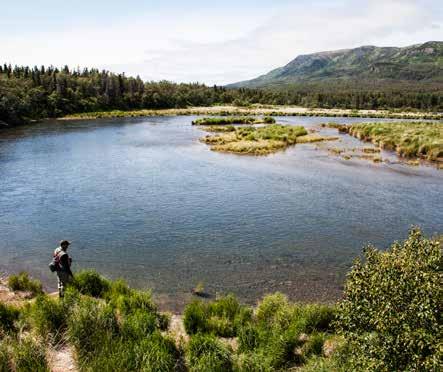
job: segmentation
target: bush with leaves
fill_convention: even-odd
[[[404,242],[395,242],[386,252],[370,247],[364,250],[364,260],[357,260],[347,278],[344,300],[340,304],[338,325],[351,346],[350,361],[356,370],[389,371],[439,371],[443,361],[442,340],[443,325],[442,321],[443,299],[442,272],[442,251],[439,241],[426,239],[418,228],[413,228]]]
[[[43,292],[42,285],[40,281],[33,279],[29,277],[28,273],[22,272],[17,275],[11,275],[8,279],[8,287],[14,291],[28,291],[35,295],[42,294]]]

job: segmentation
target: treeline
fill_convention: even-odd
[[[199,83],[185,84],[177,84],[166,81],[154,82],[143,82],[139,76],[135,78],[96,69],[71,70],[66,66],[60,70],[54,66],[36,68],[6,65],[0,66],[0,121],[14,125],[28,120],[62,116],[74,113],[113,110],[155,109],[168,108],[182,108],[190,106],[209,106],[217,104],[230,104],[245,106],[253,103],[283,105],[284,104],[326,108],[381,109],[412,109],[434,111],[443,110],[443,91],[438,87],[428,90],[419,90],[404,86],[394,89],[352,89],[339,83],[326,85],[292,86],[279,89],[229,89],[218,86],[209,87]]]

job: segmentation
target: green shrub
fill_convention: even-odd
[[[135,339],[141,339],[151,334],[155,331],[157,323],[156,315],[142,310],[138,310],[131,314],[126,316],[121,327],[121,332],[123,337]]]
[[[190,371],[201,372],[227,372],[233,370],[231,351],[214,336],[206,334],[197,334],[192,336],[187,346],[186,355]]]
[[[112,305],[124,314],[130,314],[139,310],[150,312],[156,312],[157,308],[154,302],[153,302],[151,293],[148,291],[144,292],[144,291],[131,290],[128,294],[114,294],[110,301]]]
[[[183,319],[185,328],[188,334],[205,333],[213,333],[219,336],[226,337],[234,337],[241,325],[251,319],[252,315],[252,310],[239,304],[238,300],[232,295],[228,295],[211,302],[207,303],[197,300],[188,305],[185,309]]]
[[[289,329],[277,332],[269,335],[266,343],[262,346],[271,366],[277,369],[283,368],[291,364],[301,364],[303,361],[303,356],[295,353],[294,350],[301,345],[301,341],[299,339],[300,334],[298,328],[294,327],[289,328]]]
[[[25,311],[25,317],[28,323],[36,330],[39,335],[46,339],[50,337],[52,342],[58,342],[62,337],[66,327],[66,319],[67,315],[66,313],[67,309],[63,306],[63,302],[49,297],[46,295],[39,295],[36,299]]]
[[[16,371],[23,372],[49,372],[48,364],[47,364],[45,347],[41,344],[36,342],[30,339],[21,340],[13,344],[12,351],[12,360]]]
[[[98,298],[103,297],[110,287],[109,281],[104,278],[96,272],[92,270],[84,270],[76,274],[72,284],[80,293]]]
[[[86,371],[90,372],[97,371],[135,371],[137,367],[137,361],[135,349],[136,345],[131,339],[130,341],[118,338],[108,337],[104,334],[102,339],[93,352],[79,354],[78,363],[80,371]]]
[[[314,355],[321,356],[323,351],[323,346],[326,338],[325,334],[320,333],[316,333],[311,335],[310,335],[308,339],[302,348],[302,353],[304,357],[308,357],[312,355]]]
[[[206,305],[202,301],[196,300],[186,306],[183,316],[183,321],[186,332],[191,335],[201,332],[208,332],[207,317],[208,319],[207,309]]]
[[[305,305],[304,309],[305,325],[305,332],[311,333],[315,331],[322,332],[327,332],[333,330],[333,323],[336,318],[337,312],[336,308],[331,306],[314,304],[315,305]]]
[[[81,357],[94,350],[106,339],[118,333],[118,323],[113,308],[106,304],[92,299],[86,298],[77,303],[71,311],[68,320],[68,336],[71,343],[75,346]]]
[[[28,291],[35,295],[42,294],[43,292],[42,285],[40,281],[32,279],[29,276],[27,272],[22,272],[17,275],[11,275],[8,279],[8,286],[14,291]]]
[[[172,339],[162,336],[159,332],[155,332],[148,338],[142,341],[136,348],[137,357],[139,360],[139,365],[141,371],[148,372],[163,372],[174,371],[179,355],[174,342]]]
[[[117,337],[108,337],[103,339],[101,344],[97,346],[96,350],[81,361],[81,369],[91,371],[119,371],[168,372],[174,370],[178,356],[178,352],[173,341],[170,338],[163,337],[160,333],[156,332],[148,337],[138,341]]]
[[[258,322],[271,328],[275,326],[284,327],[284,328],[288,327],[290,322],[292,318],[292,310],[288,301],[287,297],[281,293],[277,293],[265,296],[258,306],[256,313],[256,318]]]
[[[14,307],[4,304],[0,301],[0,340],[2,337],[2,335],[10,333],[15,331],[15,324],[20,314],[19,310]]]
[[[346,336],[352,348],[351,362],[356,369],[369,369],[374,371],[397,370],[418,370],[437,371],[441,365],[442,353],[441,349],[442,311],[443,288],[441,284],[442,252],[439,242],[424,238],[417,227],[410,231],[408,239],[402,243],[396,242],[386,252],[370,247],[364,250],[364,260],[356,260],[346,282],[344,300],[340,303],[338,324],[342,333]]]
[[[254,351],[260,344],[260,334],[258,328],[252,324],[248,324],[247,326],[241,327],[238,333],[238,351],[241,352]]]

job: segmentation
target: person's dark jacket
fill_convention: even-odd
[[[70,266],[71,266],[71,260],[68,254],[66,253],[60,255],[60,265],[61,271],[63,271],[72,276],[73,276]]]

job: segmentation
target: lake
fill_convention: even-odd
[[[213,152],[197,140],[206,133],[191,124],[194,116],[179,116],[58,122],[54,121],[3,130],[0,135],[0,271],[6,273],[26,270],[44,281],[47,288],[54,289],[57,281],[47,267],[59,239],[73,240],[70,250],[74,260],[74,269],[93,268],[110,278],[122,277],[138,288],[152,288],[164,308],[179,310],[191,298],[190,289],[201,281],[210,294],[233,292],[248,303],[254,303],[263,293],[282,291],[297,301],[333,301],[340,297],[345,273],[366,244],[371,243],[381,248],[387,247],[392,241],[405,238],[410,225],[420,225],[428,235],[443,233],[443,172],[429,166],[413,167],[399,163],[377,164],[362,160],[345,160],[332,156],[319,145],[297,145],[285,151],[265,157],[251,157]],[[302,125],[312,129],[324,121],[346,123],[379,120],[355,118],[280,117],[277,122]],[[359,141],[346,135],[340,135],[343,144],[356,145]],[[323,129],[325,133],[338,134],[334,129]],[[383,156],[395,160],[395,155],[387,153]]]

